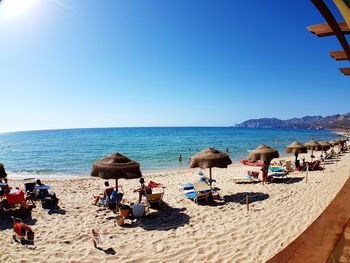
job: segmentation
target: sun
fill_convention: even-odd
[[[31,10],[32,11],[39,1],[40,0],[0,0],[0,16],[1,18],[10,19],[16,19],[21,18],[21,17],[30,15]]]

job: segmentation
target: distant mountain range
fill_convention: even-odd
[[[324,129],[341,130],[350,129],[350,112],[345,114],[338,114],[324,117],[320,116],[305,116],[301,118],[294,118],[286,120],[282,120],[275,118],[268,118],[252,119],[245,121],[240,124],[236,124],[235,127],[250,128],[279,128],[302,129]]]

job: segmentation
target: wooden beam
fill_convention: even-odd
[[[329,55],[337,61],[348,60],[348,59],[345,52],[343,51],[331,51],[330,50]]]
[[[348,179],[342,188],[338,193],[334,199],[322,213],[307,229],[285,248],[268,261],[266,263],[305,263],[303,262],[314,263],[327,262],[327,260],[336,246],[344,231],[348,223],[350,216],[350,202],[348,201],[350,197],[350,179]]]
[[[320,24],[312,25],[306,28],[311,32],[319,37],[331,36],[335,35],[335,33],[331,27],[326,23],[322,24]],[[342,22],[338,23],[338,25],[341,30],[344,34],[350,34],[350,29],[345,22]]]
[[[346,76],[350,76],[350,68],[340,68],[340,71]]]
[[[349,61],[350,61],[350,48],[346,38],[338,24],[334,17],[323,0],[311,0],[312,2],[323,16],[335,34],[345,53]]]

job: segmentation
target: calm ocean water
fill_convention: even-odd
[[[218,128],[214,127],[178,128],[112,128],[35,131],[6,133],[0,134],[0,163],[4,163],[6,169],[10,176],[39,176],[89,175],[93,162],[113,152],[119,152],[141,163],[141,171],[152,171],[188,167],[188,158],[198,151],[210,146],[223,151],[229,148],[229,153],[232,160],[237,160],[247,157],[249,151],[264,143],[276,148],[283,154],[285,146],[295,140],[305,142],[313,138],[317,140],[329,140],[335,138],[335,134],[329,131],[315,130],[260,129],[231,128],[227,127]],[[178,157],[181,153],[184,160],[179,164]],[[275,143],[274,140],[281,140]]]

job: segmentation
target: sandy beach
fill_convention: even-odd
[[[122,227],[115,224],[115,214],[108,209],[92,205],[93,195],[98,193],[103,187],[104,180],[90,177],[62,180],[42,180],[47,184],[51,185],[60,200],[61,213],[50,213],[42,208],[39,202],[32,212],[32,219],[25,222],[32,226],[36,235],[34,247],[28,247],[14,242],[12,238],[13,232],[11,222],[8,218],[1,218],[0,239],[2,243],[0,250],[0,262],[264,262],[277,253],[307,228],[322,212],[335,196],[349,177],[350,155],[344,154],[339,162],[327,164],[325,170],[309,172],[307,184],[305,178],[306,173],[299,172],[290,174],[286,180],[263,185],[259,183],[255,184],[235,184],[233,178],[246,174],[248,170],[259,170],[259,168],[234,164],[225,169],[213,169],[213,176],[217,181],[216,186],[221,189],[220,194],[226,202],[219,202],[215,205],[197,205],[183,197],[178,184],[197,181],[199,169],[193,169],[144,174],[147,183],[150,180],[166,185],[164,198],[165,204],[161,210],[150,209],[146,217],[131,221],[126,220],[126,224]],[[138,195],[131,190],[138,187],[138,180],[119,180],[123,187],[127,203],[138,201]],[[103,237],[100,249],[94,249],[91,237],[91,229],[97,229]],[[9,180],[10,185],[23,187],[23,180]],[[251,201],[249,213],[246,208],[245,198],[248,192]]]

